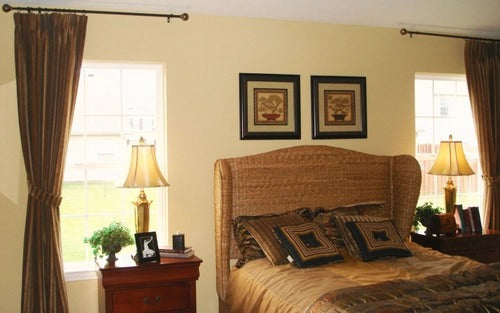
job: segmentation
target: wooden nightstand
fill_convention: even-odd
[[[196,281],[199,276],[199,266],[202,260],[194,256],[187,258],[162,258],[159,263],[144,264],[138,265],[131,259],[122,256],[116,263],[114,267],[105,267],[99,263],[99,280],[104,289],[106,313],[146,313],[153,312],[158,313],[167,312],[192,313],[196,312]]]
[[[411,233],[411,240],[425,247],[427,247],[434,249],[446,254],[465,256],[483,263],[487,263],[500,261],[500,232],[486,232],[482,234],[461,234],[454,236],[428,236],[424,234],[416,233]]]

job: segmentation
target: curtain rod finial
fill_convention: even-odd
[[[2,7],[2,8],[4,12],[8,12],[12,10],[12,7],[8,4],[4,4]]]
[[[180,17],[183,21],[187,21],[189,19],[189,15],[186,13],[184,13],[180,15]]]
[[[408,33],[407,29],[403,28],[400,30],[400,34],[402,35],[406,35]]]

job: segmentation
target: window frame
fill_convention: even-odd
[[[432,95],[434,106],[433,115],[418,114],[417,104],[417,80],[431,80],[434,85],[434,81],[443,81],[466,82],[466,76],[463,74],[416,73],[414,77],[415,91],[415,101],[414,105],[415,113],[415,158],[421,163],[427,157],[432,156],[434,161],[437,154],[437,150],[440,141],[449,139],[445,138],[437,137],[436,132],[435,121],[441,119],[450,119],[450,107],[446,105],[447,116],[435,113],[443,113],[443,103],[434,103],[435,97],[439,94],[433,91]],[[433,151],[430,153],[425,153],[419,152],[419,141],[417,140],[418,132],[417,123],[418,118],[432,118],[433,127],[432,131],[433,143],[438,146],[432,147]],[[435,200],[441,197],[437,203],[433,200],[433,204],[444,208],[444,194],[443,187],[448,177],[435,175],[427,174],[422,166],[422,178],[423,176],[422,189],[424,186],[424,180],[427,175],[431,175],[433,182],[433,196]],[[476,138],[476,147],[477,149],[472,157],[466,152],[466,156],[470,164],[477,157],[477,166],[475,167],[471,164],[475,172],[476,178],[478,202],[475,206],[483,207],[482,203],[484,190],[481,177],[481,168],[478,148]],[[460,203],[461,197],[462,188],[464,176],[453,176],[453,180],[457,189],[457,203]],[[420,204],[424,202],[422,199],[423,194],[421,189],[421,191],[418,203]],[[463,139],[456,136],[452,133],[454,140],[458,140],[462,141]],[[474,137],[477,138],[474,125],[473,127]],[[471,114],[471,122],[473,126],[474,121]],[[438,182],[445,181],[441,184]],[[473,204],[465,204],[470,206]],[[467,99],[470,103],[468,96]]]
[[[85,75],[85,68],[106,68],[127,69],[153,69],[156,73],[156,121],[156,140],[153,141],[149,138],[145,138],[148,144],[155,144],[156,148],[156,155],[160,169],[168,182],[167,167],[167,139],[166,132],[167,128],[166,121],[166,86],[165,65],[160,63],[138,62],[125,62],[105,61],[83,60],[81,70],[81,75]],[[73,281],[97,279],[94,262],[85,261],[83,262],[65,262],[63,258],[65,281]],[[158,210],[157,233],[159,243],[162,244],[167,241],[168,227],[167,216],[168,218],[168,188],[154,188],[158,193],[157,202],[154,203]],[[120,93],[123,94],[122,85],[120,85]],[[130,148],[134,142],[129,142],[128,147]],[[133,206],[131,205],[129,210],[133,211]],[[121,119],[125,115],[121,112]],[[135,198],[130,199],[131,203]],[[132,233],[136,232],[131,228]],[[128,166],[123,170],[128,170]],[[60,236],[65,236],[62,232]],[[139,188],[136,193],[139,194]]]

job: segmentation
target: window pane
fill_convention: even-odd
[[[121,76],[120,69],[106,68],[84,68],[84,74],[85,86],[83,90],[78,92],[83,92],[85,105],[84,106],[85,114],[90,115],[121,115]]]
[[[87,251],[84,246],[83,239],[87,235],[85,232],[85,226],[82,222],[82,216],[66,216],[62,222],[61,220],[61,227],[62,241],[64,258],[64,262],[80,262],[90,257],[90,255],[86,255]],[[72,244],[80,242],[82,244]]]
[[[124,114],[129,115],[135,115],[144,114],[154,116],[155,114],[155,108],[157,101],[157,96],[156,87],[157,89],[156,73],[149,70],[125,69],[123,71],[123,105]]]
[[[433,103],[432,99],[433,95],[432,81],[420,79],[416,79],[415,84],[415,99],[416,103],[415,110],[417,116],[433,116]]]
[[[87,135],[102,135],[106,134],[113,135],[113,134],[118,135],[121,133],[121,127],[122,129],[121,120],[121,115],[109,115],[105,116],[95,115],[87,115],[85,119],[85,129]]]

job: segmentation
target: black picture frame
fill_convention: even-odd
[[[135,233],[135,239],[137,250],[137,255],[139,263],[157,262],[160,261],[160,255],[159,248],[157,240],[156,232],[144,232],[140,233]]]
[[[240,140],[269,139],[301,139],[300,111],[300,75],[290,74],[270,74],[248,73],[239,73],[239,80],[240,102]]]
[[[312,116],[312,139],[338,139],[361,138],[367,138],[367,112],[366,89],[366,77],[352,76],[311,76],[311,94]]]

